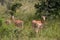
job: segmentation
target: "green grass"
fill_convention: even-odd
[[[5,12],[7,8],[5,6],[1,6],[0,4],[0,24],[2,21],[2,25],[0,25],[0,40],[60,40],[60,20],[59,19],[53,20],[47,20],[44,26],[44,28],[39,31],[39,34],[35,34],[34,30],[33,30],[31,22],[34,18],[34,14],[36,11],[35,7],[34,9],[34,4],[38,2],[36,1],[32,3],[26,2],[28,1],[24,2],[26,1],[22,2],[22,1],[20,2],[24,5],[19,9],[17,9],[15,15],[14,13],[15,19],[19,19],[24,21],[24,28],[22,29],[18,27],[17,27],[13,24],[8,25],[4,23],[6,19],[9,19],[10,17],[9,13],[5,13]],[[28,6],[25,10],[24,8],[28,5]],[[15,2],[16,2],[16,1],[15,0]],[[17,0],[17,2],[18,2],[18,1]]]
[[[40,30],[39,34],[35,34],[34,30],[32,29],[31,22],[28,22],[25,24],[24,25],[23,31],[22,29],[15,26],[14,25],[14,24],[7,25],[3,22],[2,26],[0,28],[0,40],[60,40],[60,21],[58,20],[55,20],[51,21],[47,21],[46,20],[47,24],[45,24],[44,28],[41,30]],[[3,20],[4,20],[4,19],[3,18]]]

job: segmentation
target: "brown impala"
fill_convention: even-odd
[[[43,20],[33,20],[32,22],[32,26],[34,29],[36,33],[38,33],[40,28],[41,30],[43,27],[44,22],[46,17],[44,16],[42,16]]]
[[[15,26],[19,27],[23,27],[23,21],[21,20],[17,20],[13,17],[15,16],[11,16],[12,22],[14,22]]]

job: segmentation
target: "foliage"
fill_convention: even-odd
[[[15,15],[13,14],[16,13],[16,9],[22,6],[22,4],[18,3],[13,4],[10,8],[10,9],[7,10],[11,10],[10,13],[11,15]]]
[[[40,15],[50,16],[50,18],[52,14],[52,17],[56,17],[54,18],[60,17],[60,12],[59,14],[60,8],[60,2],[59,4],[60,0],[56,1],[58,0],[49,0],[43,1],[41,0],[40,3],[36,4],[35,3],[35,7],[37,10],[36,14],[39,16],[39,15],[42,16]],[[43,12],[44,12],[44,13],[43,14]]]
[[[2,26],[2,20],[0,20],[0,26]]]

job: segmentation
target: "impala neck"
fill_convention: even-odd
[[[11,16],[11,19],[14,23],[15,19],[14,16]]]
[[[45,21],[46,20],[46,16],[42,16],[43,20]]]

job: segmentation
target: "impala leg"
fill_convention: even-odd
[[[32,23],[33,30],[36,32],[37,25],[35,24],[37,23]]]
[[[37,26],[35,30],[35,31],[38,35],[39,30],[39,26],[40,27],[37,23]]]
[[[21,25],[22,25],[21,28],[22,26],[22,30],[23,28],[23,23],[24,25],[23,21]]]

